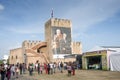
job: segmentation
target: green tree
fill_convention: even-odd
[[[3,60],[0,60],[0,64],[3,64]]]

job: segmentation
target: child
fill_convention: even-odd
[[[40,71],[42,75],[43,69],[43,67],[41,63],[40,67]]]
[[[16,78],[18,78],[19,70],[19,68],[17,64],[15,70],[16,74]]]

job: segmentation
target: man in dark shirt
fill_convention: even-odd
[[[1,78],[1,80],[4,80],[5,76],[5,71],[4,64],[2,64],[0,68]]]

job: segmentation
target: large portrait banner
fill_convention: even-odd
[[[52,40],[52,48],[53,54],[57,55],[58,54],[71,54],[71,28],[59,27],[52,27],[52,36],[51,34]]]

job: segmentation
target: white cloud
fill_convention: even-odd
[[[9,51],[5,48],[4,47],[0,47],[0,59],[3,59],[3,57],[6,53],[8,56]]]
[[[11,46],[12,45],[8,46],[7,50],[9,51],[9,50],[22,47],[22,43],[17,41],[15,41],[15,44],[14,44]]]
[[[9,30],[10,31],[14,33],[25,34],[40,34],[44,33],[44,29],[40,27],[38,27],[35,25],[33,26],[29,26],[25,27],[27,26],[23,27],[24,26],[20,27],[21,26],[17,27],[10,27]]]
[[[78,5],[77,5],[71,9],[67,11],[69,12],[64,16],[68,16],[66,17],[71,19],[73,23],[73,28],[74,26],[73,30],[78,30],[79,27],[81,29],[79,30],[83,32],[85,31],[94,25],[109,19],[110,18],[116,15],[117,12],[120,11],[120,5],[119,7],[120,1],[120,0],[83,0],[83,2],[82,2]]]
[[[32,34],[34,35],[31,35],[32,38],[35,38],[39,36]]]
[[[4,7],[1,3],[0,6],[0,11],[4,10]]]
[[[73,40],[76,40],[81,41],[81,37],[83,39],[84,36],[84,39],[91,39],[89,38],[94,36],[90,34],[88,34],[86,33],[88,29],[89,29],[94,26],[95,27],[94,25],[101,23],[108,20],[113,17],[117,15],[116,14],[120,11],[120,5],[119,7],[120,1],[120,0],[84,0],[80,2],[79,5],[73,6],[73,8],[65,12],[68,12],[63,16],[66,18],[68,18],[72,20],[72,30],[73,36],[72,34]]]
[[[9,55],[10,53],[11,48],[12,49],[19,48],[23,45],[21,44],[23,43],[15,42],[16,43],[11,45],[13,46],[2,47],[4,46],[0,47],[0,56],[1,54],[0,59],[2,59],[4,58],[4,55]]]

